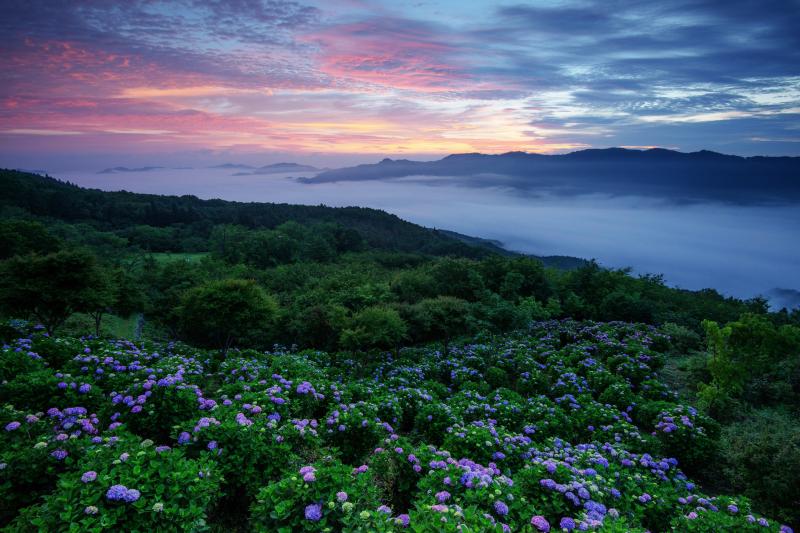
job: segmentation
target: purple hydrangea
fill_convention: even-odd
[[[5,430],[8,431],[14,431],[20,427],[21,423],[17,421],[12,421],[5,426]]]
[[[509,509],[507,505],[503,502],[498,500],[494,504],[494,508],[498,515],[503,516],[507,515],[509,511]]]
[[[62,449],[58,449],[53,451],[50,455],[55,458],[55,459],[60,461],[65,459],[68,455],[67,451]]]
[[[299,470],[299,474],[303,477],[304,482],[310,483],[316,481],[316,477],[315,475],[316,469],[312,466],[304,466]]]
[[[531,518],[531,523],[538,531],[543,532],[550,532],[550,525],[546,518],[540,515],[536,515]]]
[[[410,518],[408,514],[402,514],[397,517],[397,521],[404,527],[408,527],[408,526],[410,522]]]
[[[345,491],[341,491],[336,494],[337,501],[342,502],[346,502],[348,499],[348,495]]]
[[[116,484],[109,488],[106,494],[106,498],[111,501],[119,501],[123,500],[128,489],[123,485]]]
[[[97,479],[97,473],[94,471],[86,471],[81,477],[81,481],[84,483],[89,483]]]
[[[561,529],[565,529],[568,531],[572,531],[574,530],[576,526],[575,522],[572,518],[568,517],[563,517],[560,522],[560,527]]]
[[[443,503],[449,500],[451,496],[449,492],[445,491],[439,491],[441,492],[436,493],[435,497],[438,503]]]
[[[315,522],[319,521],[322,517],[322,506],[319,504],[310,504],[305,507],[304,515],[306,519],[310,521]]]
[[[539,481],[542,487],[552,490],[555,490],[557,484],[554,480],[550,479],[543,479]]]

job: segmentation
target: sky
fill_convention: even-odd
[[[394,157],[433,159],[450,153],[519,151],[555,153],[591,147],[662,147],[690,151],[706,149],[741,155],[800,155],[800,0],[665,0],[641,2],[627,0],[503,2],[456,0],[427,1],[327,0],[289,2],[280,0],[70,1],[4,0],[0,5],[0,166],[46,170],[143,164],[178,165],[231,161],[261,164],[285,160],[333,167]]]

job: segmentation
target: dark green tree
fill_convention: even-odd
[[[483,278],[477,268],[477,262],[463,259],[446,258],[436,263],[432,269],[432,275],[436,282],[438,294],[454,297],[469,301],[477,301],[482,295],[485,289]]]
[[[407,326],[397,311],[391,308],[383,306],[374,306],[362,310],[353,317],[349,326],[341,334],[340,342],[343,347],[350,350],[391,349],[397,350],[399,343],[407,336]]]
[[[436,298],[423,300],[415,306],[417,313],[420,317],[419,321],[425,324],[429,338],[441,340],[443,344],[443,349],[446,354],[452,338],[468,333],[474,322],[468,302],[457,298],[446,296],[441,296]]]
[[[60,248],[60,241],[50,233],[44,225],[38,222],[23,220],[0,220],[0,259],[6,259],[15,255],[22,255],[30,253],[37,253],[44,254],[56,251]]]
[[[36,255],[16,256],[3,262],[0,268],[0,305],[11,315],[32,317],[42,323],[50,334],[75,312],[92,312],[110,303],[111,286],[107,275],[92,254],[83,250],[64,250],[46,255]]]
[[[188,341],[197,345],[219,349],[224,357],[229,349],[239,343],[263,338],[276,318],[278,311],[278,305],[275,299],[267,293],[253,280],[235,279],[207,282],[186,292],[182,299],[179,311],[181,335]]]

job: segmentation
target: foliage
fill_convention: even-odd
[[[23,328],[19,337],[0,349],[3,400],[15,404],[0,409],[0,520],[12,531],[188,530],[323,531],[541,531],[543,527],[617,532],[751,530],[763,520],[745,497],[707,496],[687,477],[707,463],[720,462],[756,502],[779,488],[796,495],[796,458],[782,448],[779,441],[796,439],[788,419],[764,419],[777,433],[770,443],[751,440],[765,431],[747,426],[724,432],[732,447],[717,453],[715,422],[672,396],[657,378],[668,344],[653,327],[620,323],[551,321],[532,324],[531,329],[466,344],[453,342],[446,353],[434,348],[406,348],[393,355],[376,352],[356,365],[347,354],[283,351],[230,350],[222,362],[213,353],[172,342],[164,344],[50,336]],[[775,501],[773,517],[793,519],[786,511],[789,501]],[[762,472],[762,484],[744,477]]]
[[[660,276],[641,276],[572,258],[546,263],[451,233],[427,229],[371,209],[242,203],[91,190],[17,171],[0,171],[0,313],[12,320],[0,327],[0,414],[21,427],[0,433],[0,520],[25,530],[37,518],[58,531],[58,515],[83,508],[100,493],[63,487],[97,449],[134,448],[149,440],[182,452],[162,468],[189,472],[202,463],[214,468],[205,488],[181,525],[195,530],[258,527],[322,528],[304,516],[308,505],[318,504],[330,528],[354,531],[531,530],[538,516],[556,530],[564,519],[604,531],[743,530],[762,528],[745,498],[703,497],[685,477],[694,475],[716,492],[739,492],[752,499],[754,509],[797,524],[796,417],[800,402],[800,311],[768,312],[764,299],[729,299],[712,290],[690,291],[668,287]],[[369,497],[360,510],[337,501],[301,502],[321,486],[302,487],[290,479],[311,464],[320,471],[367,467],[336,482]],[[90,530],[105,513],[118,529],[166,529],[152,511],[146,518],[124,506],[98,507],[98,513],[78,520]],[[130,340],[109,340],[108,315],[132,316]],[[179,338],[222,351],[224,357],[175,342]],[[283,497],[292,501],[277,522],[273,514]],[[121,477],[113,461],[93,468]],[[462,476],[481,476],[477,486],[462,483]],[[621,320],[662,326],[660,334],[648,326],[623,324]],[[450,492],[443,504],[435,495]]]
[[[25,317],[29,315],[40,321],[51,333],[76,311],[95,312],[110,305],[112,297],[107,276],[93,255],[83,250],[65,250],[44,255],[15,256],[0,264],[0,305],[13,315]]]
[[[732,489],[745,494],[761,508],[779,518],[796,524],[800,518],[798,495],[800,491],[800,429],[793,414],[772,410],[756,411],[745,420],[729,425],[722,433],[721,457],[723,480]]]
[[[360,311],[353,317],[349,326],[342,331],[340,343],[343,347],[353,349],[379,349],[396,348],[406,336],[407,327],[397,311],[390,308],[376,306],[367,308]]]
[[[229,279],[221,281],[208,282],[187,292],[183,297],[180,309],[181,331],[185,338],[198,345],[219,348],[225,355],[230,347],[245,340],[255,332],[267,330],[276,316],[278,308],[274,299],[252,280]]]

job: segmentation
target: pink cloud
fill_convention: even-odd
[[[381,19],[372,21],[333,26],[306,36],[305,40],[315,43],[319,46],[318,69],[335,78],[395,88],[429,92],[454,90],[471,81],[464,65],[458,55],[459,48],[443,41],[442,35],[421,24],[410,21],[391,19]]]

